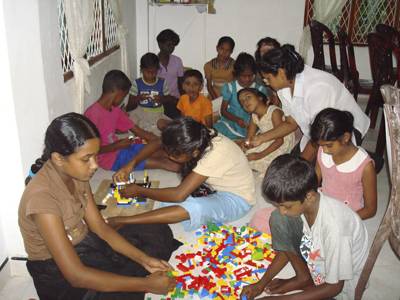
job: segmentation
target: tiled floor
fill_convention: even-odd
[[[378,258],[370,278],[369,286],[364,295],[363,299],[372,300],[400,300],[400,286],[399,282],[400,274],[400,261],[394,254],[387,242],[383,248]],[[34,299],[38,299],[31,279],[26,272],[26,276],[20,276],[11,278],[0,292],[0,299],[19,300]],[[378,211],[375,217],[365,222],[368,230],[371,244],[374,236],[387,206],[389,191],[389,186],[387,172],[385,167],[378,176],[378,192],[379,198]],[[177,185],[178,181],[177,175],[165,171],[157,170],[149,170],[149,177],[154,180],[160,180],[161,187]],[[248,215],[234,223],[238,225],[246,224],[249,220],[250,216],[261,207],[269,205],[262,199],[260,191],[260,182],[257,182],[257,203]],[[180,224],[171,225],[176,238],[182,241],[193,241],[194,237],[194,233],[186,233]],[[109,178],[112,173],[101,170],[99,170],[91,181],[94,191],[103,178]],[[366,139],[363,146],[368,149],[373,149],[376,138],[376,130],[371,130],[367,135]],[[287,277],[293,275],[293,271],[289,265],[278,276]],[[149,295],[153,299],[159,299],[160,297],[156,295]],[[171,259],[172,264],[175,262]]]

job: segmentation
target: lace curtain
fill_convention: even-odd
[[[126,36],[127,38],[127,30],[124,25],[123,27],[122,17],[119,0],[109,0],[111,5],[115,21],[116,21],[117,25],[117,35],[120,47],[121,55],[121,68],[124,73],[129,77],[130,77],[129,63],[128,59],[127,42]]]
[[[347,1],[348,0],[334,0],[336,1],[328,0],[314,0],[313,9],[313,19],[322,23],[327,24],[334,20],[341,12],[343,8]],[[299,52],[306,61],[307,58],[307,52],[311,45],[311,34],[310,29],[308,24],[303,30],[302,36],[300,42],[299,48]]]
[[[88,78],[90,74],[90,70],[88,62],[86,58],[84,58],[90,39],[94,24],[93,8],[94,4],[93,0],[65,0],[65,8],[66,24],[68,32],[68,40],[70,53],[73,60],[72,71],[74,74],[75,87],[74,91],[75,95],[75,104],[74,102],[75,111],[83,114],[85,91],[90,93],[90,86]]]

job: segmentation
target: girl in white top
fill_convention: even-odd
[[[285,120],[282,110],[278,107],[267,102],[268,98],[262,93],[256,89],[252,88],[244,88],[238,92],[238,99],[245,111],[251,114],[251,118],[248,129],[246,139],[241,143],[246,152],[247,158],[252,169],[258,172],[261,177],[263,177],[266,170],[272,161],[279,155],[289,153],[292,149],[294,145],[294,133],[291,133],[287,136],[266,142],[258,146],[253,148],[249,145],[249,141],[259,132],[258,134],[268,131],[280,125]]]
[[[355,101],[353,97],[341,82],[331,74],[305,66],[302,57],[295,51],[293,46],[286,44],[279,48],[270,50],[262,59],[259,65],[260,70],[266,84],[278,92],[286,119],[280,126],[261,135],[256,136],[250,143],[254,146],[284,136],[300,127],[303,137],[300,145],[300,149],[304,158],[311,160],[315,158],[317,150],[309,141],[310,135],[309,128],[316,114],[325,108],[330,107],[351,112],[354,117],[354,126],[363,137],[365,135],[369,127],[370,120],[361,109]]]

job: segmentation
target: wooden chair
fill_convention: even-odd
[[[377,24],[375,28],[376,32],[377,32],[381,34],[388,40],[393,43],[395,47],[400,47],[400,32],[395,29],[395,28],[385,24]]]
[[[366,285],[380,251],[385,241],[388,240],[394,252],[400,257],[400,139],[399,135],[400,127],[400,90],[390,85],[383,85],[381,89],[385,103],[384,106],[384,115],[387,120],[388,134],[387,144],[388,154],[389,165],[391,185],[391,189],[389,203],[387,209],[380,225],[373,241],[368,257],[361,274],[356,288],[355,295],[355,300],[361,300]]]
[[[340,53],[340,76],[344,85],[353,93],[355,100],[357,100],[358,95],[360,87],[359,78],[359,73],[356,67],[356,65],[353,45],[346,32],[342,28],[338,32],[338,37]]]
[[[336,76],[341,80],[339,71],[337,65],[335,49],[335,45],[334,36],[328,27],[317,21],[313,20],[309,23],[311,34],[312,44],[314,55],[314,59],[312,67],[329,72]],[[331,64],[330,67],[325,65],[324,48],[324,37],[325,35],[328,41],[330,61]]]

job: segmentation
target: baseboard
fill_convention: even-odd
[[[2,290],[6,283],[7,283],[11,276],[10,266],[10,262],[8,258],[6,258],[2,263],[0,267],[0,290]]]

